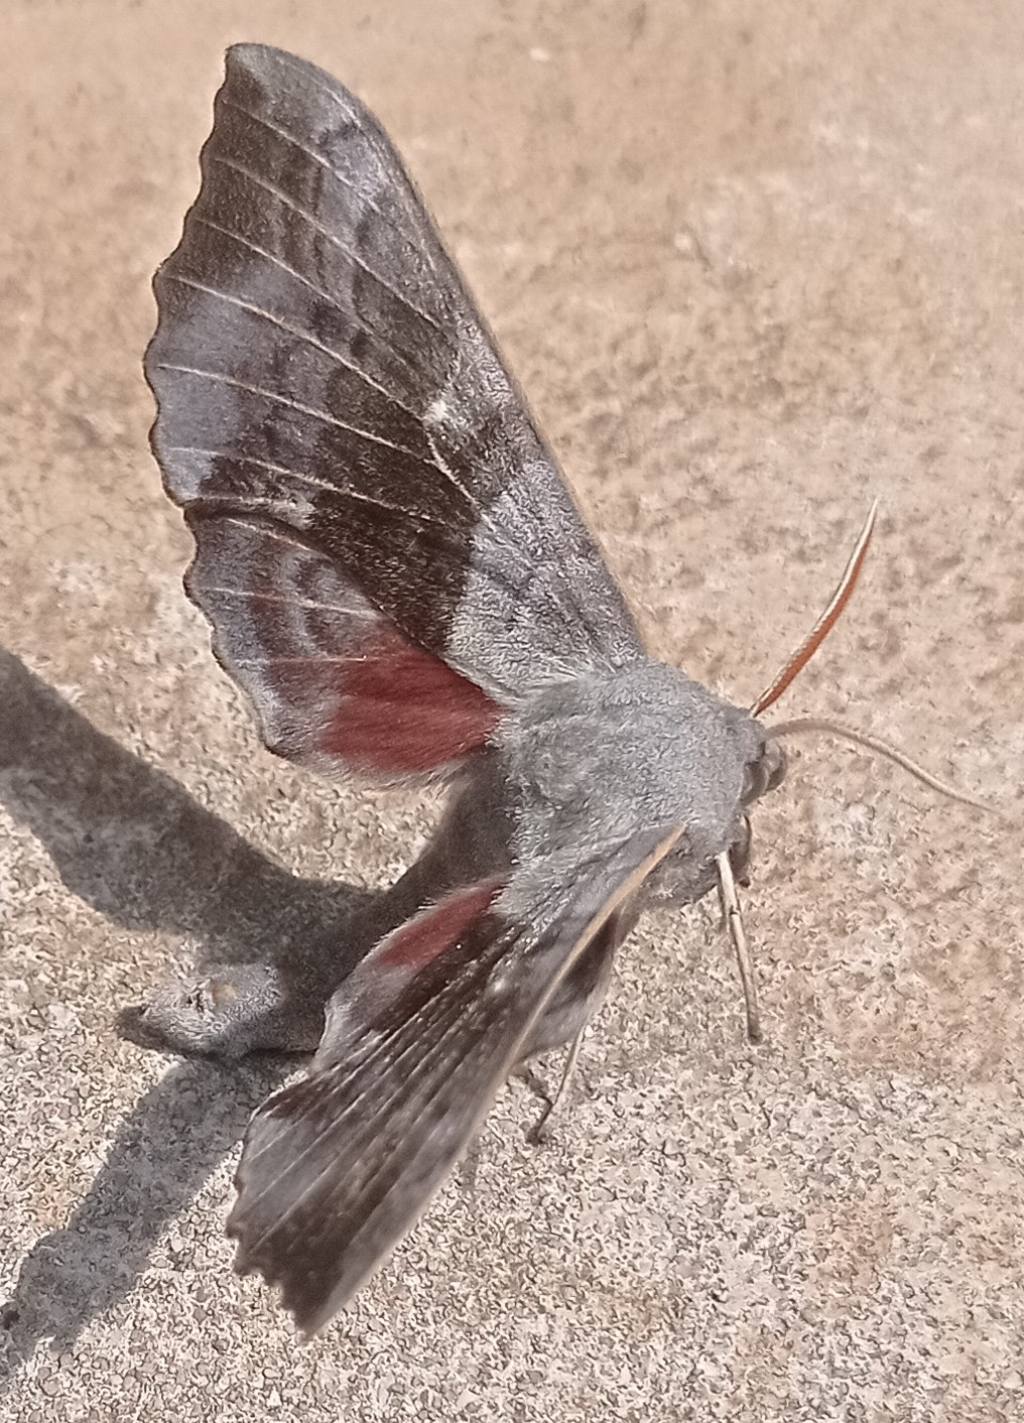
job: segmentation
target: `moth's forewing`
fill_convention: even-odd
[[[433,765],[445,764],[460,741],[477,738],[494,712],[554,677],[619,664],[640,655],[636,626],[395,151],[373,116],[329,75],[282,51],[244,44],[230,49],[211,134],[201,156],[202,186],[178,247],[154,279],[160,319],[145,365],[159,408],[152,441],[170,496],[188,511],[203,563],[215,562],[217,584],[194,577],[191,590],[215,625],[221,659],[254,697],[274,748],[315,762],[346,752],[325,730],[348,693],[352,666],[378,660],[382,682],[410,644],[474,683],[490,702],[486,707],[460,687],[437,693],[438,674],[420,666],[427,719],[437,721],[437,702],[470,727],[464,734],[441,731]],[[312,631],[295,602],[309,579],[330,585],[330,616]],[[307,552],[283,554],[289,574],[276,570],[268,540],[285,537]],[[296,566],[317,560],[334,565],[333,576]],[[406,704],[417,703],[416,676],[407,678]],[[387,771],[386,747],[372,751]]]
[[[553,995],[594,938],[680,837],[681,831],[661,829],[582,860],[572,883],[536,899],[536,917],[507,917],[508,892],[491,882],[458,890],[385,938],[339,991],[313,1072],[269,1099],[252,1119],[236,1180],[239,1196],[227,1228],[239,1240],[238,1269],[255,1270],[282,1287],[283,1301],[305,1333],[315,1332],[341,1307],[413,1224],[474,1132]],[[510,885],[512,903],[526,904],[520,885]]]

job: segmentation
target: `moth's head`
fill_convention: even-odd
[[[745,810],[768,792],[777,789],[785,778],[788,767],[787,755],[778,739],[769,739],[762,731],[755,756],[745,764],[741,803]]]
[[[748,713],[741,713],[739,729],[743,748],[742,780],[734,831],[727,850],[728,859],[737,882],[746,886],[752,850],[752,834],[749,813],[751,807],[765,795],[781,786],[787,772],[788,762],[784,749],[778,740],[770,738],[765,727]]]

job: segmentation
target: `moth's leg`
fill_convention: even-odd
[[[539,1117],[526,1136],[529,1141],[537,1143],[543,1140],[546,1127],[555,1109],[565,1101],[577,1063],[584,1030],[603,1000],[610,982],[614,953],[634,921],[635,915],[620,910],[598,933],[557,988],[547,1008],[529,1038],[520,1071],[522,1078],[543,1100],[545,1105]],[[553,1098],[542,1086],[526,1059],[567,1044],[570,1046],[559,1084]]]
[[[752,1043],[760,1042],[762,1038],[757,996],[756,976],[747,941],[729,853],[722,853],[715,858],[718,872],[720,902],[725,924],[730,933],[734,948],[744,996],[747,1039]]]
[[[583,1026],[578,1032],[570,1045],[559,1084],[554,1096],[547,1101],[538,1118],[527,1134],[527,1140],[533,1144],[539,1144],[546,1139],[548,1122],[566,1097],[573,1078],[585,1029]]]
[[[144,1007],[124,1011],[119,1018],[123,1034],[142,1045],[188,1054],[196,1054],[235,1059],[254,1051],[312,1052],[317,1045],[323,1028],[323,1008],[327,992],[303,992],[275,965],[263,963],[208,965],[202,976],[190,981],[169,983],[158,990]]]

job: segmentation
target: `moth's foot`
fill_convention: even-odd
[[[314,1051],[322,1029],[322,1012],[292,1001],[277,969],[267,964],[213,965],[204,977],[188,982],[172,982],[161,987],[147,1004],[125,1010],[118,1016],[121,1034],[142,1046],[191,1055],[205,1055],[234,1060],[259,1049],[295,1052]]]

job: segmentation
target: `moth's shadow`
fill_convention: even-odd
[[[29,827],[46,848],[67,888],[113,921],[133,930],[167,929],[193,940],[200,960],[238,961],[272,957],[281,965],[301,945],[304,957],[345,955],[351,967],[388,922],[388,898],[343,885],[300,879],[274,863],[195,801],[183,788],[100,732],[10,653],[0,648],[0,798],[15,820]],[[8,1347],[5,1376],[44,1338],[69,1342],[89,1320],[126,1295],[144,1268],[153,1243],[241,1136],[252,1110],[283,1075],[285,1060],[265,1058],[229,1068],[207,1061],[180,1061],[129,1111],[89,1191],[64,1228],[41,1238],[23,1261],[14,1295],[0,1307],[0,1326]]]

